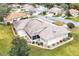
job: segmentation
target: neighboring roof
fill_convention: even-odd
[[[74,16],[75,16],[79,15],[79,10],[75,9],[71,9],[69,10],[71,15]]]
[[[26,11],[30,11],[34,9],[34,7],[30,4],[24,4],[23,7]]]
[[[70,9],[70,12],[77,13],[79,12],[79,10],[75,9]]]
[[[41,13],[45,11],[48,11],[48,8],[45,7],[40,5],[41,6],[39,6],[35,8],[34,7],[33,14],[34,15],[39,15]]]
[[[13,7],[22,6],[16,3],[12,3],[7,6],[12,7]]]
[[[20,12],[11,12],[13,13],[9,13],[5,18],[8,20],[12,20],[18,18],[26,17],[28,15],[26,13]]]
[[[54,7],[50,9],[49,12],[54,13],[61,13],[62,12],[62,8]]]

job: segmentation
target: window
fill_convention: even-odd
[[[32,37],[33,40],[38,39],[41,37],[38,35],[36,35]]]

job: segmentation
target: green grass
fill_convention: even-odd
[[[57,21],[53,24],[60,26],[63,26],[65,24],[63,22]]]
[[[49,50],[38,48],[39,47],[30,46],[31,48],[30,55],[37,56],[79,56],[79,28],[75,28],[71,30],[73,34],[74,40],[64,45],[53,50]]]
[[[9,51],[11,44],[10,44],[12,39],[13,33],[12,35],[11,27],[6,25],[0,25],[0,55],[8,55],[8,51]]]
[[[73,21],[78,22],[79,22],[79,17],[73,17],[75,18],[70,17],[65,18]]]

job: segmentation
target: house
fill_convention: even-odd
[[[4,17],[4,22],[6,23],[10,22],[8,23],[13,23],[14,20],[20,20],[22,18],[29,17],[30,15],[23,12],[12,12],[10,13]]]
[[[71,9],[69,10],[71,15],[75,17],[79,16],[79,10],[75,9]]]
[[[41,5],[37,5],[35,9],[34,7],[34,11],[33,9],[32,11],[33,14],[31,15],[36,16],[44,12],[48,11],[48,8],[45,7]]]
[[[12,4],[12,6],[10,12],[23,12],[31,14],[31,13],[34,8],[31,4]]]
[[[13,22],[13,26],[17,34],[18,35],[23,37],[27,39],[28,44],[36,46],[42,48],[49,49],[53,49],[66,43],[72,40],[72,38],[73,40],[72,35],[69,34],[71,34],[69,30],[63,26],[58,26],[50,23],[41,19],[37,18],[31,18],[33,19],[28,19],[16,21]]]
[[[50,9],[49,9],[48,13],[47,11],[48,16],[54,16],[62,14],[63,10],[63,9],[56,6],[55,6]]]

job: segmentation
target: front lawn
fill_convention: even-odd
[[[0,55],[8,55],[8,52],[10,48],[11,44],[10,45],[13,35],[11,30],[11,26],[4,25],[0,25]]]
[[[39,56],[79,56],[79,28],[75,28],[71,30],[73,34],[74,40],[64,45],[53,50],[49,50],[38,48],[39,47],[30,46],[31,48],[30,54],[31,53],[30,55]]]
[[[70,17],[65,18],[73,21],[78,22],[79,22],[79,17],[73,17],[75,18]]]

